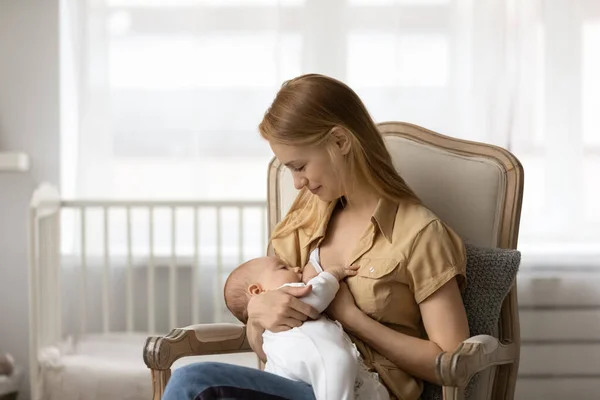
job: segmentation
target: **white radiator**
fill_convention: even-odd
[[[518,278],[521,337],[521,355],[515,400],[542,399],[548,400],[571,399],[591,400],[600,398],[600,291],[600,259],[595,267],[580,268],[574,265],[575,260],[558,268],[539,268],[523,269]]]

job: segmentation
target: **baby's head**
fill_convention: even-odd
[[[251,296],[259,294],[267,290],[274,290],[287,283],[296,283],[302,281],[302,275],[297,267],[289,267],[277,257],[259,257],[246,262],[239,266],[230,274],[225,283],[224,291],[225,301],[228,308],[237,319],[244,323],[247,323],[247,305]]]

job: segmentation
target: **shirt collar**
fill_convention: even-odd
[[[394,223],[395,225],[396,216],[398,209],[398,203],[392,200],[385,198],[380,198],[377,206],[373,214],[372,219],[375,223],[388,242],[392,242]]]
[[[339,201],[340,200],[336,200],[325,204],[326,204],[325,208],[319,208],[324,211],[321,214],[317,223],[316,228],[312,233],[310,238],[303,247],[305,248],[309,246],[316,241],[321,239],[325,236],[329,221],[333,212]]]
[[[380,198],[371,219],[374,224],[384,236],[388,242],[392,243],[393,231],[394,225],[398,208],[398,203],[392,200],[385,198]],[[305,249],[316,241],[320,240],[325,237],[328,225],[332,214],[339,201],[338,199],[327,204],[317,224],[316,228],[309,239],[304,246]]]

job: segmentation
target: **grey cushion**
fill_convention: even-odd
[[[463,294],[463,301],[465,306],[469,324],[470,336],[474,336],[483,334],[495,336],[502,304],[509,291],[518,271],[522,254],[517,250],[490,248],[481,247],[470,244],[466,244],[467,261],[466,272],[467,285]],[[442,392],[440,386],[425,383],[422,400],[442,400]],[[471,381],[466,391],[467,399],[469,390],[476,384],[477,375]]]

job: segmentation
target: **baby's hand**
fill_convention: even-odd
[[[359,267],[358,265],[350,265],[352,266],[344,267],[338,266],[329,268],[324,271],[327,272],[333,275],[339,282],[347,277],[358,275],[357,274]]]

